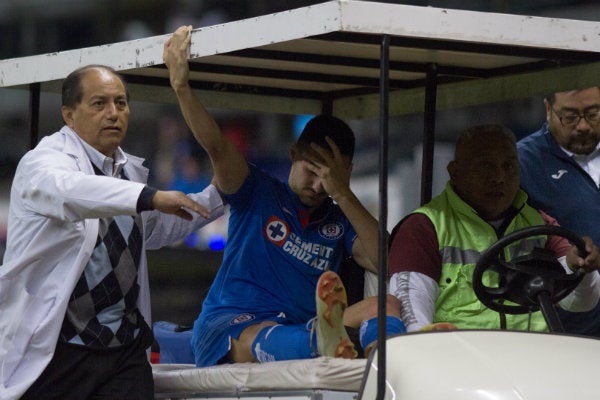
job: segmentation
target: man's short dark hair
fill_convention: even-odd
[[[553,105],[555,101],[555,93],[551,93],[544,96],[544,99],[547,100],[550,105]]]
[[[492,135],[505,138],[508,141],[516,148],[516,137],[512,130],[500,124],[483,124],[470,127],[463,131],[457,139],[455,147],[455,160],[461,157],[469,157],[470,147],[475,140],[483,135]]]
[[[96,64],[92,64],[81,67],[75,70],[68,75],[63,82],[62,87],[62,106],[73,107],[80,103],[83,97],[83,89],[81,83],[83,77],[92,69],[103,69],[111,73],[121,80],[125,89],[128,102],[129,100],[129,91],[126,83],[121,75],[117,73],[114,69],[108,66]]]
[[[338,118],[328,115],[318,115],[311,119],[304,128],[296,144],[302,146],[310,146],[310,143],[314,143],[326,149],[330,148],[324,137],[330,137],[339,148],[342,154],[348,156],[352,159],[354,154],[355,146],[355,139],[353,131],[345,122]]]
[[[556,93],[549,93],[551,94],[546,94],[544,97],[545,101],[546,99],[550,105],[553,105],[556,99]],[[577,91],[586,89],[588,88],[583,88],[581,89],[572,89]],[[596,87],[600,89],[600,86],[594,86]],[[556,92],[559,93],[561,92]],[[594,87],[593,85],[592,87]]]

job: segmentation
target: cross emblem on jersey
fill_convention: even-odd
[[[288,225],[285,222],[274,216],[271,217],[265,226],[264,233],[267,239],[279,245],[281,245],[289,235],[290,229]]]
[[[275,222],[277,223],[270,224],[268,228],[270,232],[269,236],[270,236],[275,240],[277,240],[284,236],[285,236],[285,228],[282,223]]]

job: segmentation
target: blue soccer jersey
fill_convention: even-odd
[[[225,355],[229,337],[237,337],[244,326],[275,316],[279,322],[291,324],[305,323],[316,315],[315,296],[316,285],[320,275],[327,270],[338,271],[344,255],[351,254],[351,248],[356,232],[338,206],[329,199],[317,210],[308,225],[301,222],[307,210],[287,184],[279,181],[251,166],[249,175],[236,194],[224,196],[231,207],[229,221],[228,240],[222,264],[203,304],[202,311],[195,324],[193,344],[198,365],[213,364]],[[216,348],[222,348],[216,353],[225,353],[211,356],[206,360],[198,362],[199,353],[214,353]]]

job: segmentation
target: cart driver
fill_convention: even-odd
[[[444,191],[427,204],[419,208],[399,222],[392,233],[389,257],[390,291],[402,302],[401,317],[409,332],[421,329],[440,328],[439,323],[447,323],[441,327],[476,329],[503,329],[542,331],[548,330],[542,312],[534,312],[530,315],[505,315],[489,309],[479,301],[473,289],[473,271],[480,254],[501,237],[525,227],[541,225],[557,225],[556,221],[546,214],[531,207],[527,202],[527,194],[520,188],[519,165],[514,134],[508,129],[499,125],[479,125],[466,130],[457,140],[454,159],[447,166],[450,178]],[[580,269],[586,272],[584,278],[571,294],[560,301],[559,306],[570,311],[585,311],[595,307],[600,297],[600,280],[597,273],[589,274],[600,267],[598,249],[589,237],[583,237],[588,254],[584,259],[578,256],[577,248],[564,239],[556,236],[547,236],[543,245],[554,252],[562,265],[570,270]]]

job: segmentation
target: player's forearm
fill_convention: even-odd
[[[218,152],[224,145],[223,143],[225,139],[218,125],[202,104],[192,89],[187,83],[173,88],[178,99],[181,111],[188,126],[191,130],[195,138],[198,142],[208,153],[211,157]]]
[[[360,245],[353,248],[359,254],[353,254],[354,258],[362,267],[377,273],[377,269],[379,254],[379,223],[360,202],[351,190],[341,195],[333,198],[340,207],[356,231]],[[386,233],[386,241],[387,239],[387,231]]]

